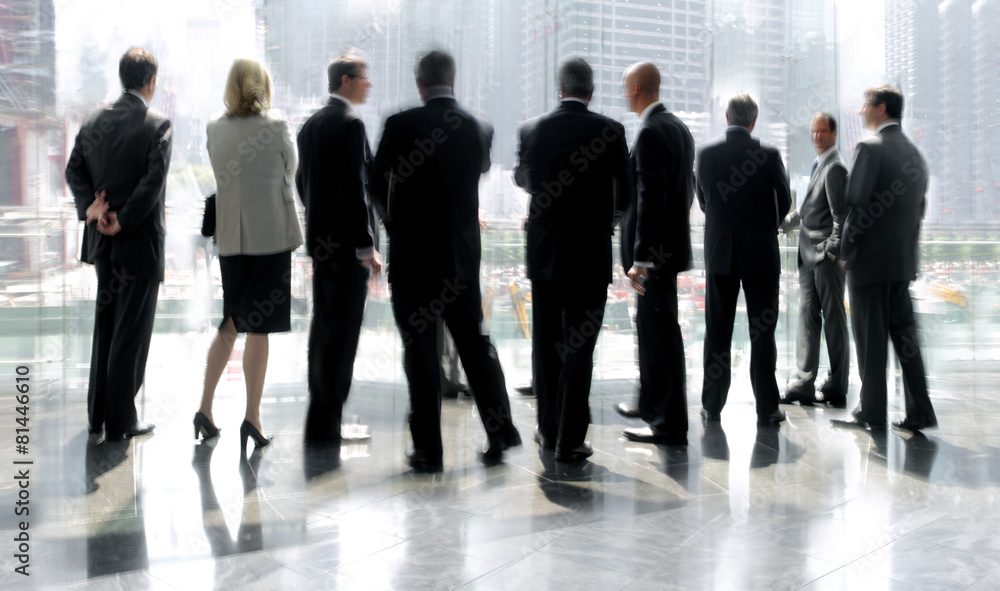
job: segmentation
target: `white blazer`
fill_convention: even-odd
[[[246,117],[228,117],[223,114],[207,124],[207,147],[217,186],[216,209],[216,242],[221,256],[241,254],[258,255],[272,254],[293,250],[303,243],[294,196],[294,179],[297,163],[295,148],[285,118],[272,111]]]

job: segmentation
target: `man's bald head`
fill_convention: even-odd
[[[640,62],[629,67],[624,74],[622,82],[624,90],[624,95],[628,101],[630,111],[641,114],[647,106],[659,100],[659,89],[661,80],[659,70],[654,64],[647,62]]]
[[[658,97],[661,80],[660,74],[658,69],[654,64],[647,62],[642,62],[633,65],[627,70],[626,77],[626,84],[630,85],[638,85],[642,93]]]

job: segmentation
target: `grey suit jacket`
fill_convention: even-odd
[[[847,211],[846,193],[847,187],[847,170],[836,148],[832,149],[836,152],[830,156],[816,170],[811,179],[800,210],[793,212],[786,221],[786,226],[800,225],[798,261],[800,265],[815,267],[830,255],[839,258],[840,250],[841,231]]]
[[[849,209],[844,226],[841,251],[846,260],[850,281],[855,285],[865,285],[884,282],[911,281],[916,278],[918,259],[918,239],[926,205],[927,171],[925,161],[917,149],[903,133],[899,125],[890,125],[877,134],[862,141],[856,147],[854,162],[848,183],[847,197]]]
[[[207,147],[217,184],[216,215],[216,240],[220,255],[225,256],[240,254],[259,255],[273,254],[294,249],[303,243],[294,197],[294,177],[297,163],[295,149],[289,131],[287,121],[272,113],[265,112],[259,115],[244,117],[228,117],[224,115],[212,120],[207,127]]]

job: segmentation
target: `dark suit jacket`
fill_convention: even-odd
[[[331,97],[328,104],[315,113],[304,123],[297,136],[297,142],[300,161],[296,173],[296,186],[306,211],[306,248],[315,261],[356,261],[358,249],[378,248],[378,221],[366,195],[367,170],[372,159],[363,121],[342,100]]]
[[[570,278],[599,278],[607,283],[611,281],[611,239],[614,227],[631,201],[631,185],[627,147],[623,126],[614,120],[588,110],[585,104],[575,101],[565,101],[551,112],[526,122],[520,127],[518,161],[514,173],[517,184],[531,193],[527,229],[527,279],[543,281]]]
[[[840,252],[841,232],[847,211],[846,191],[847,187],[847,170],[838,152],[827,159],[813,174],[800,210],[789,214],[786,224],[793,227],[797,223],[800,227],[798,259],[799,265],[814,267],[831,255],[839,258]]]
[[[371,196],[384,220],[390,239],[389,282],[400,278],[455,279],[466,285],[479,279],[481,252],[478,187],[480,176],[489,169],[492,128],[462,109],[453,98],[442,97],[429,100],[425,105],[393,115],[386,120],[371,174]]]
[[[790,208],[791,198],[786,172],[778,150],[762,143],[741,128],[727,131],[725,136],[701,147],[696,158],[696,175],[698,201],[706,216],[705,241],[705,263],[707,273],[741,275],[780,275],[780,260],[777,239],[777,229]]]
[[[110,255],[110,261],[140,276],[146,276],[162,282],[164,278],[165,204],[165,187],[171,152],[172,129],[169,119],[144,105],[141,99],[129,93],[124,93],[115,103],[92,114],[81,126],[65,172],[67,182],[73,194],[79,220],[86,220],[86,209],[95,201],[95,194],[105,190],[110,210],[116,212],[121,231],[114,238],[98,233],[96,222],[85,227],[81,256],[83,262],[93,264],[98,257]]]
[[[847,264],[851,281],[855,285],[914,280],[917,274],[919,233],[926,205],[927,171],[925,161],[917,149],[903,133],[899,125],[890,125],[877,134],[858,143],[855,152],[854,164],[848,181],[847,198],[849,209],[845,223],[841,248]]]
[[[636,261],[654,264],[656,268],[671,273],[678,273],[692,268],[689,213],[694,197],[694,142],[688,127],[661,104],[653,107],[638,130],[634,147],[631,153],[632,172],[635,183],[635,200],[626,211],[622,221],[621,254],[623,268],[628,271]]]

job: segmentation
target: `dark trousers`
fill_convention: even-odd
[[[495,347],[491,343],[483,323],[482,300],[478,278],[467,283],[423,277],[396,277],[392,284],[392,302],[394,314],[404,344],[404,369],[409,383],[410,405],[409,424],[415,452],[431,463],[439,463],[443,455],[441,436],[441,372],[436,324],[439,317],[443,320],[454,341],[490,444],[518,445],[520,439],[512,420],[504,377]]]
[[[720,413],[726,402],[731,381],[731,346],[738,295],[742,283],[747,308],[751,346],[750,373],[751,383],[756,402],[756,411],[759,416],[773,413],[777,410],[780,398],[775,375],[776,369],[777,351],[774,333],[779,311],[779,275],[726,275],[709,273],[707,277],[705,310],[706,326],[702,404],[705,411]]]
[[[537,400],[538,427],[545,441],[554,443],[558,449],[571,450],[583,444],[590,422],[589,398],[593,369],[593,353],[602,327],[607,294],[607,282],[592,281],[532,281],[532,347],[533,385]]]
[[[890,337],[902,371],[907,418],[929,424],[936,424],[937,420],[927,391],[926,376],[918,341],[908,280],[857,286],[849,283],[852,320],[860,377],[862,382],[858,418],[876,424],[885,424],[887,413],[887,379],[888,341]]]
[[[340,442],[342,411],[351,387],[354,363],[361,329],[370,269],[356,260],[332,262],[313,262],[313,311],[308,344],[308,374],[310,398],[306,419],[305,440],[312,442]]]
[[[107,439],[117,439],[138,421],[134,400],[143,381],[155,316],[159,285],[157,280],[134,273],[111,262],[108,255],[95,258],[95,267],[98,279],[94,332],[88,393],[88,415],[91,429],[98,430],[103,424]]]
[[[639,367],[639,409],[642,419],[647,422],[654,433],[665,435],[685,435],[688,428],[686,393],[686,370],[684,346],[678,318],[677,274],[650,270],[648,278],[644,281],[645,293],[637,297],[636,323],[637,327]]]
[[[789,386],[789,391],[810,395],[814,393],[819,364],[821,330],[825,335],[830,364],[829,374],[823,387],[824,395],[846,397],[849,383],[850,361],[849,338],[844,301],[845,281],[840,267],[834,261],[824,260],[815,267],[803,265],[798,268],[800,295],[797,335],[797,377]]]

